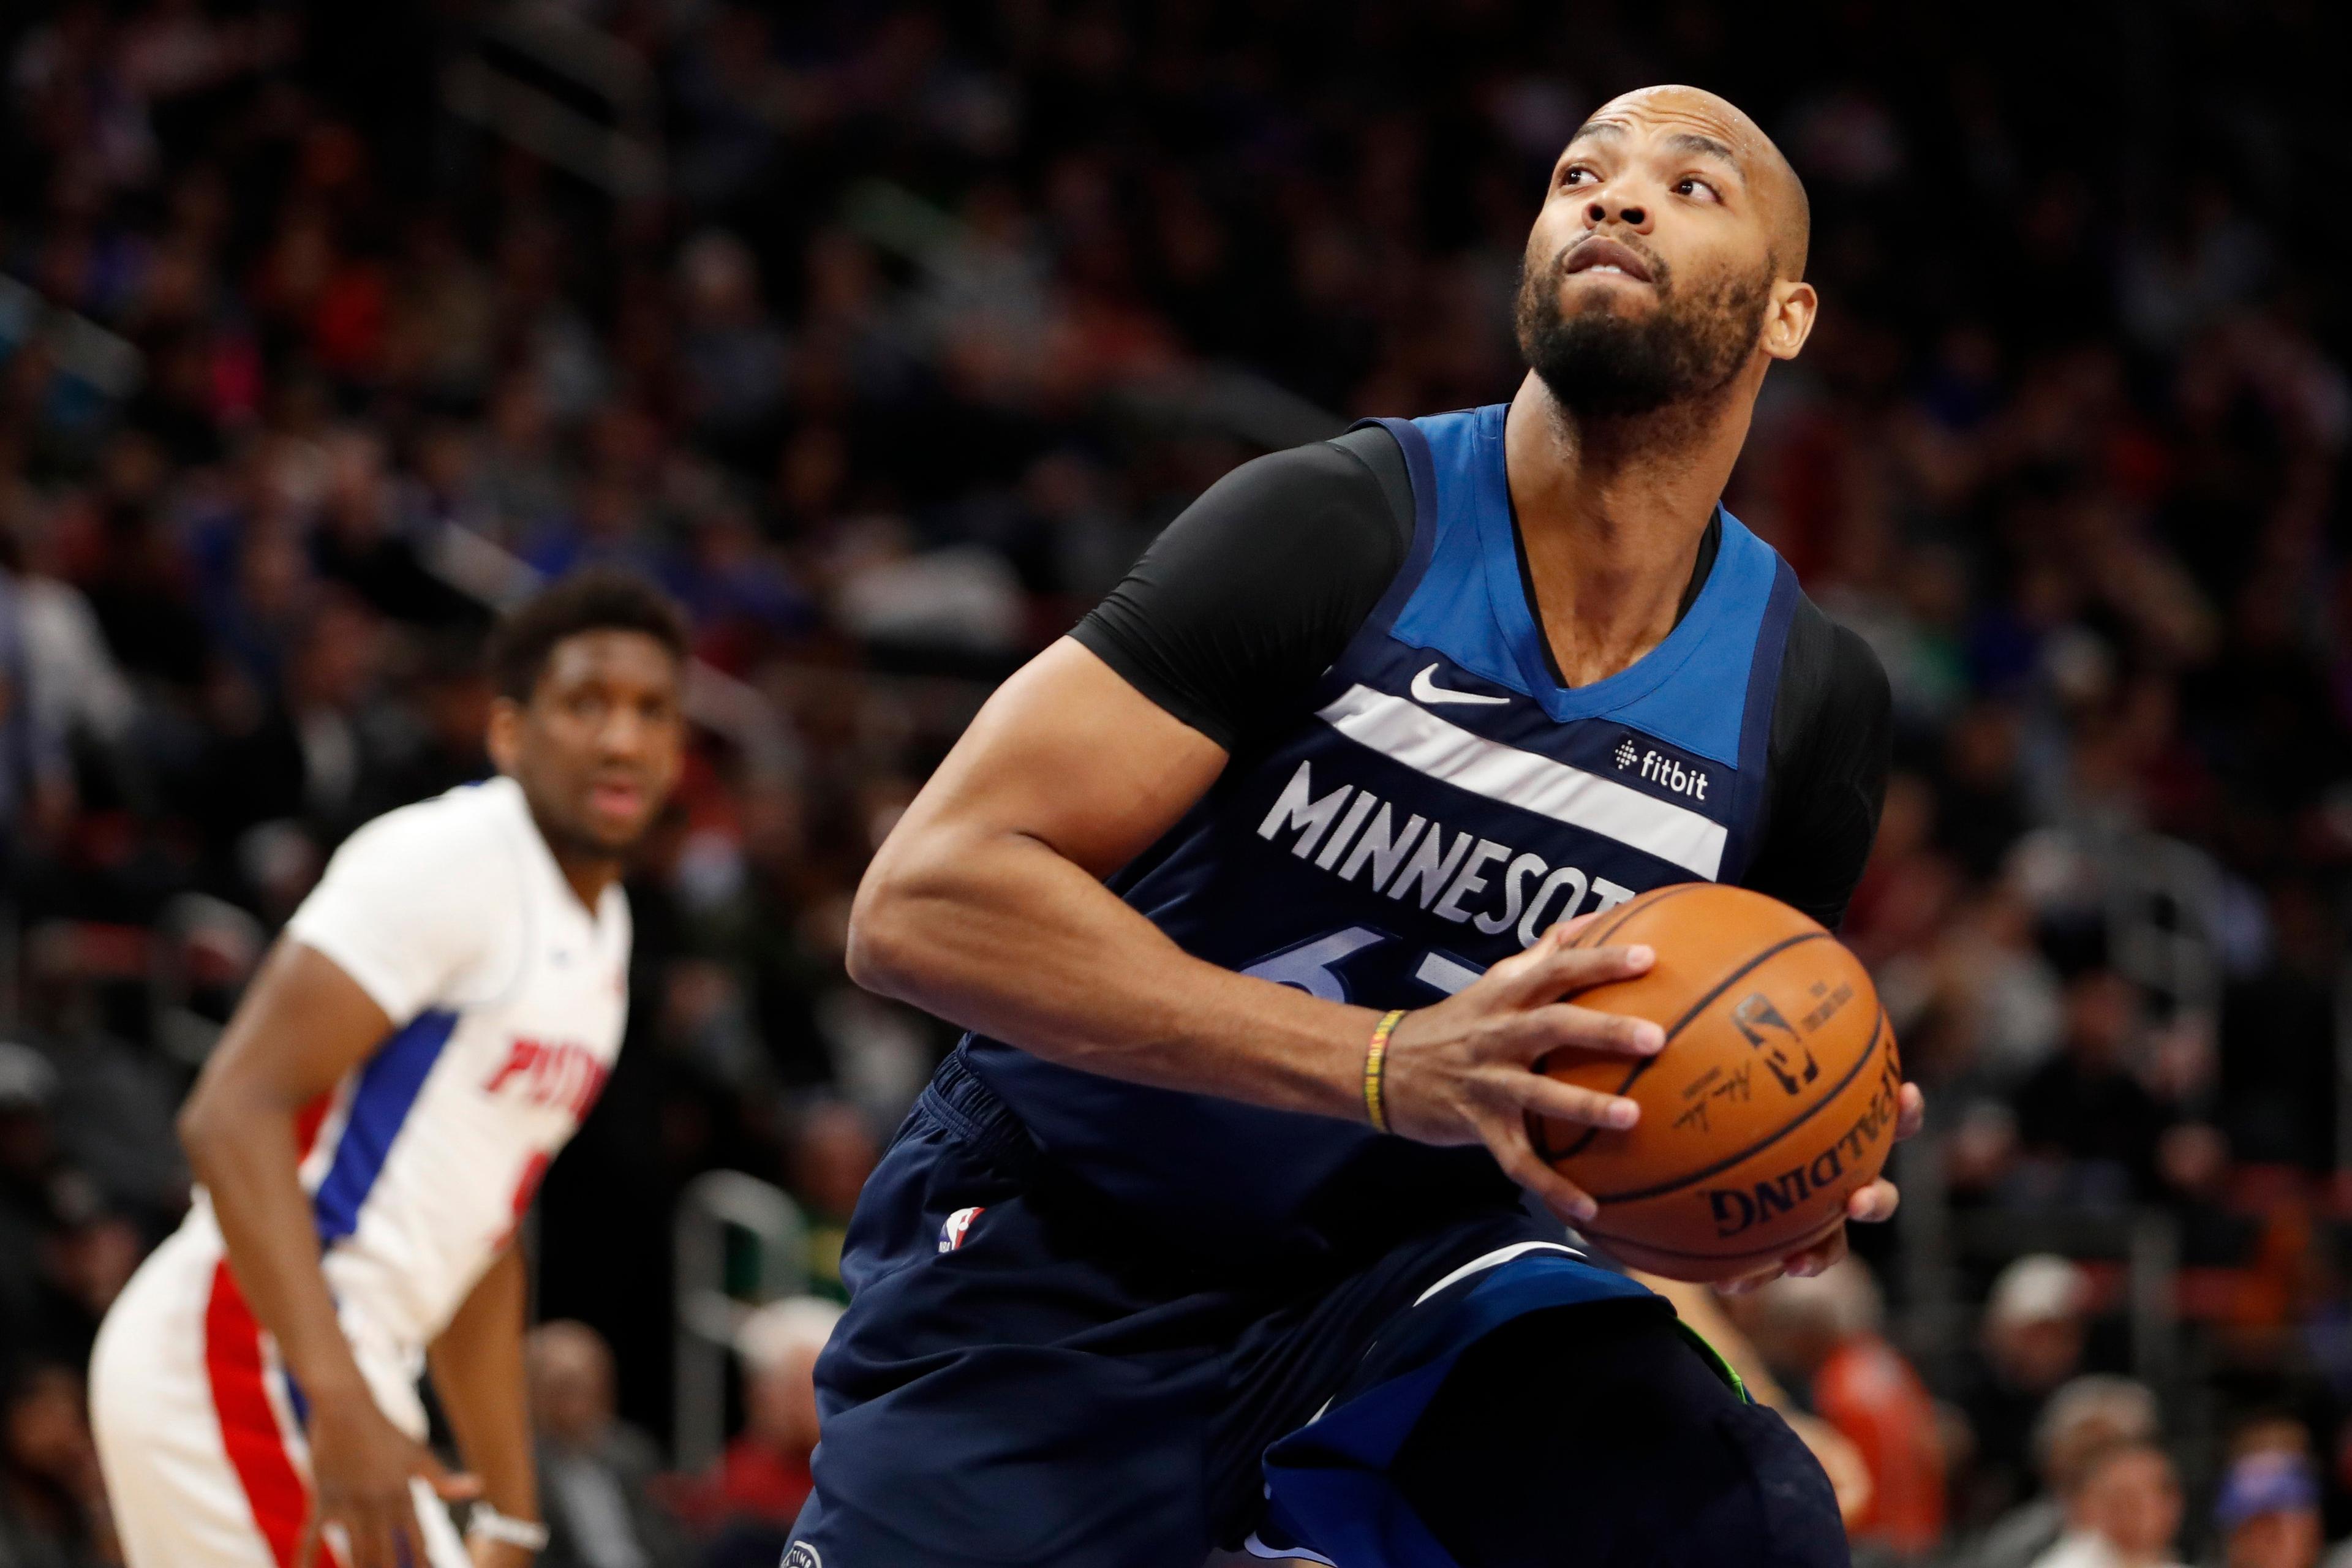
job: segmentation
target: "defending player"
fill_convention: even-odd
[[[202,1187],[186,1222],[141,1268],[107,1318],[92,1360],[92,1411],[109,1490],[131,1568],[276,1568],[340,1560],[355,1568],[463,1568],[468,1554],[431,1495],[472,1499],[472,1563],[520,1568],[541,1543],[523,1384],[524,1268],[509,1240],[546,1168],[604,1084],[623,1035],[631,931],[621,864],[662,805],[680,769],[682,623],[671,604],[636,578],[594,571],[561,582],[500,624],[489,652],[499,695],[488,742],[502,776],[390,813],[357,832],[337,853],[237,1009],[182,1114],[182,1134]],[[416,1382],[427,1364],[469,1474],[448,1475],[430,1453]]]
[[[1661,1031],[1559,999],[1648,965],[1644,949],[1566,947],[1567,922],[1664,883],[1701,877],[1762,888],[1834,924],[1869,851],[1888,762],[1888,689],[1872,655],[1806,601],[1784,563],[1717,505],[1769,364],[1796,356],[1813,322],[1804,194],[1779,151],[1733,106],[1675,87],[1628,95],[1598,111],[1562,154],[1528,246],[1517,333],[1531,370],[1511,405],[1379,426],[1244,465],[1180,517],[1102,606],[997,692],[898,826],[862,886],[851,942],[858,978],[971,1026],[866,1189],[844,1261],[855,1299],[818,1371],[824,1435],[788,1567],[1195,1568],[1212,1543],[1318,1556],[1350,1567],[1845,1562],[1834,1502],[1818,1467],[1634,1281],[1587,1263],[1522,1205],[1514,1180],[1571,1221],[1590,1201],[1532,1154],[1525,1114],[1623,1128],[1636,1109],[1528,1070],[1555,1047],[1652,1053]],[[1854,1194],[1853,1218],[1885,1217],[1895,1194],[1884,1182]],[[1813,1270],[1843,1248],[1843,1233],[1811,1255],[1759,1265]]]

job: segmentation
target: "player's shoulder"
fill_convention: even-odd
[[[1356,536],[1377,555],[1402,554],[1410,534],[1412,506],[1404,461],[1393,437],[1375,426],[1265,454],[1231,469],[1195,503],[1193,511],[1225,521],[1231,526],[1262,533],[1268,529],[1327,548],[1337,542],[1336,533]]]
[[[517,784],[497,779],[395,809],[362,826],[336,851],[322,877],[289,921],[289,934],[322,953],[360,984],[395,1023],[404,1021],[428,1006],[462,1007],[500,994],[517,971],[520,934],[529,928],[530,895],[521,836],[535,831]]]
[[[520,786],[509,778],[496,777],[398,807],[374,818],[352,833],[336,852],[329,872],[363,870],[404,881],[436,881],[480,889],[488,876],[511,858],[519,834],[530,828],[528,814],[520,798]]]
[[[1780,708],[1811,720],[1831,715],[1873,727],[1885,723],[1891,711],[1891,684],[1877,653],[1862,636],[1830,615],[1811,595],[1799,591],[1789,627],[1780,676]]]

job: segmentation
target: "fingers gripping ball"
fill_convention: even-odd
[[[1636,1063],[1580,1051],[1554,1051],[1538,1068],[1562,1081],[1636,1100],[1642,1108],[1638,1124],[1623,1132],[1532,1119],[1529,1131],[1538,1152],[1601,1205],[1585,1233],[1632,1266],[1685,1280],[1722,1280],[1748,1273],[1826,1237],[1843,1218],[1850,1194],[1876,1178],[1894,1142],[1901,1074],[1895,1042],[1867,972],[1828,931],[1796,910],[1755,891],[1696,882],[1654,889],[1595,921],[1579,935],[1577,946],[1650,944],[1658,955],[1649,973],[1581,993],[1579,1005],[1652,1019],[1668,1032],[1663,1052]]]

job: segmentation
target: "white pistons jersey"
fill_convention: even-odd
[[[288,937],[320,952],[365,990],[396,1026],[377,1051],[303,1116],[297,1136],[308,1145],[299,1173],[312,1202],[329,1288],[404,1350],[418,1351],[438,1333],[514,1229],[547,1165],[600,1093],[618,1050],[625,1025],[630,927],[625,894],[608,887],[593,916],[565,880],[515,781],[500,777],[385,815],[352,836],[288,926]]]
[[[592,914],[566,882],[516,783],[501,777],[389,813],[352,836],[288,926],[287,939],[316,949],[366,991],[394,1025],[379,1047],[298,1118],[300,1170],[339,1320],[377,1404],[396,1425],[422,1438],[426,1418],[415,1387],[426,1351],[510,1238],[547,1166],[598,1096],[618,1051],[625,1024],[630,924],[624,893],[608,888]],[[92,1361],[92,1415],[126,1553],[133,1568],[294,1568],[309,1502],[306,1401],[237,1289],[209,1203],[201,1191],[186,1221],[143,1265],[110,1310]],[[435,1564],[465,1561],[441,1513],[425,1510]]]

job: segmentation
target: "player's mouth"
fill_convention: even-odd
[[[1580,242],[1568,253],[1563,272],[1569,275],[1592,274],[1602,276],[1622,276],[1644,283],[1653,283],[1654,279],[1649,265],[1633,250],[1619,242],[1596,236]]]
[[[590,791],[590,805],[600,817],[625,822],[633,821],[642,814],[648,792],[640,784],[627,780],[603,780],[593,784]]]

